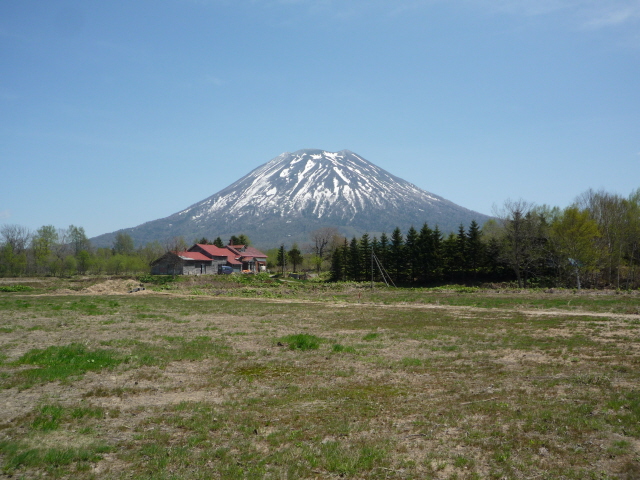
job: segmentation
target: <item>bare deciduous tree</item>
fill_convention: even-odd
[[[2,236],[4,245],[10,245],[14,254],[19,254],[25,251],[29,243],[31,237],[31,233],[27,227],[13,224],[5,224],[0,227],[0,236]]]
[[[310,237],[313,243],[314,254],[321,258],[325,258],[329,250],[333,247],[336,242],[336,239],[342,239],[342,236],[336,227],[323,227],[311,232]]]
[[[312,244],[312,252],[316,260],[314,262],[319,273],[322,263],[335,248],[341,244],[343,238],[339,231],[336,227],[323,227],[311,232],[310,237]]]
[[[188,247],[184,237],[174,237],[165,241],[165,253],[168,254],[168,265],[171,271],[170,274],[175,275],[178,270],[178,268],[182,265],[182,261],[178,255],[177,256],[178,252],[182,252],[186,251]]]
[[[607,254],[603,257],[607,260],[606,269],[606,282],[610,284],[615,283],[616,288],[620,288],[620,279],[622,258],[624,249],[624,239],[628,224],[627,212],[630,205],[629,201],[615,194],[608,193],[603,190],[597,191],[590,189],[578,197],[576,202],[580,207],[589,211],[592,217],[597,223],[601,234],[600,241],[600,248]]]
[[[545,234],[541,216],[535,211],[534,204],[521,200],[515,201],[508,199],[500,210],[494,212],[502,227],[502,237],[503,245],[502,260],[512,268],[516,276],[520,288],[526,288],[528,277],[539,263],[544,253],[544,242]]]
[[[174,237],[166,240],[164,244],[165,252],[172,252],[187,251],[188,246],[183,236],[178,237]]]

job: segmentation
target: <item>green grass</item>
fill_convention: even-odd
[[[0,286],[0,292],[28,292],[33,291],[33,288],[29,286],[17,284],[17,285]]]
[[[71,408],[67,408],[58,404],[45,404],[40,407],[37,412],[35,417],[31,423],[31,428],[34,430],[45,431],[43,432],[58,430],[63,422],[67,421],[92,419],[103,419],[106,413],[105,409],[100,407],[93,407],[85,405],[81,405]]]
[[[90,471],[90,465],[102,459],[104,454],[113,451],[114,447],[92,436],[93,430],[91,426],[105,419],[108,414],[112,418],[118,417],[119,412],[113,409],[109,411],[99,407],[93,407],[83,403],[72,406],[65,406],[55,403],[41,405],[33,412],[23,417],[27,435],[20,439],[8,439],[0,440],[0,453],[2,460],[1,472],[10,476],[26,469],[37,469],[55,478],[68,475],[70,471]],[[54,441],[48,441],[49,436],[63,434]]]
[[[43,405],[39,410],[38,414],[31,424],[31,428],[36,430],[47,431],[57,430],[60,426],[60,422],[66,410],[62,406],[56,405]]]
[[[190,340],[179,337],[164,337],[161,344],[135,341],[115,342],[104,342],[108,344],[129,344],[134,346],[126,356],[112,349],[87,349],[84,345],[76,343],[62,346],[54,346],[43,349],[33,349],[15,361],[13,365],[35,366],[35,368],[22,369],[5,379],[3,383],[5,388],[15,387],[26,388],[46,382],[76,380],[89,371],[99,371],[105,369],[113,369],[124,363],[131,368],[144,365],[164,366],[171,362],[185,360],[194,361],[209,357],[228,357],[228,347],[220,342],[212,342],[208,336],[200,336]]]
[[[68,474],[69,469],[65,468],[75,464],[77,471],[90,470],[90,463],[94,463],[102,459],[104,454],[113,451],[113,447],[97,442],[87,447],[67,448],[31,448],[25,444],[8,441],[0,441],[0,453],[5,458],[1,469],[4,474],[11,475],[25,469],[42,469],[55,478],[59,476]]]
[[[17,372],[4,383],[5,388],[17,386],[24,388],[41,383],[66,380],[72,377],[79,377],[87,372],[114,368],[124,361],[124,357],[112,350],[101,349],[89,350],[83,344],[73,343],[68,345],[58,346],[52,346],[45,349],[32,349],[14,362],[15,365],[34,366],[35,368],[22,369]]]
[[[323,341],[324,340],[314,335],[306,334],[296,334],[294,335],[289,335],[282,337],[278,340],[281,343],[288,345],[289,349],[294,350],[317,350]]]
[[[140,345],[134,349],[134,355],[140,358],[139,363],[145,365],[165,365],[171,362],[184,360],[193,361],[211,357],[226,358],[230,357],[229,347],[220,341],[216,342],[212,341],[210,337],[206,336],[200,336],[191,340],[186,340],[180,337],[165,337],[166,346]]]
[[[183,279],[170,283],[179,292],[199,291],[197,296],[4,296],[0,298],[0,343],[4,357],[0,367],[0,403],[8,406],[0,428],[0,463],[3,474],[27,478],[190,478],[496,478],[635,479],[640,471],[640,388],[640,364],[634,352],[640,337],[637,318],[593,315],[605,312],[626,312],[638,306],[638,297],[630,294],[581,297],[569,292],[549,294],[456,290],[401,289],[370,292],[355,285],[329,287],[280,283]],[[257,300],[258,291],[269,291],[288,301]],[[524,314],[523,310],[561,309],[552,315]]]
[[[332,351],[336,353],[347,353],[354,354],[356,353],[356,349],[352,346],[346,346],[339,344],[334,344],[332,347]]]

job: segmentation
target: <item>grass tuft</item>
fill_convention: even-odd
[[[14,374],[4,386],[8,387],[19,386],[27,388],[35,384],[63,380],[76,376],[80,376],[89,371],[95,371],[107,368],[114,368],[122,362],[124,358],[115,351],[102,349],[94,350],[89,350],[82,344],[73,343],[65,346],[52,346],[45,349],[32,349],[15,362],[16,365],[34,365],[38,368],[22,370]]]
[[[16,292],[25,292],[32,291],[33,287],[17,284],[19,285],[16,285],[0,286],[0,292],[5,292],[9,293]]]
[[[288,345],[289,349],[294,350],[302,350],[302,351],[318,349],[323,339],[314,335],[306,334],[297,334],[295,335],[290,335],[280,338],[279,341]]]
[[[332,347],[332,351],[336,353],[349,353],[354,354],[356,353],[356,349],[354,347],[350,346],[344,346],[340,344],[334,344]]]
[[[5,459],[2,470],[6,475],[11,475],[17,470],[21,468],[45,468],[49,469],[66,466],[77,463],[90,462],[96,462],[102,459],[103,454],[111,452],[113,448],[105,444],[99,443],[94,444],[87,447],[69,448],[29,448],[22,444],[8,441],[0,442],[0,453],[4,455]]]

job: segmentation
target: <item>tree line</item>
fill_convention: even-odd
[[[27,228],[17,225],[6,224],[0,227],[0,276],[19,276],[28,275],[63,276],[91,274],[132,274],[148,272],[150,263],[162,255],[166,249],[158,242],[152,242],[136,249],[132,239],[127,233],[118,233],[111,247],[93,248],[83,228],[72,225],[65,229],[58,229],[51,225],[42,226],[35,232],[30,232]]]
[[[625,197],[603,191],[587,190],[567,208],[537,206],[522,200],[505,202],[482,227],[473,221],[469,226],[460,225],[457,232],[443,234],[436,226],[422,225],[419,230],[413,227],[404,233],[397,227],[388,237],[384,232],[378,237],[367,234],[347,240],[335,227],[324,227],[311,233],[310,243],[301,250],[296,244],[286,251],[284,245],[268,251],[270,268],[284,271],[301,267],[320,271],[329,267],[332,281],[382,281],[384,276],[399,285],[428,285],[448,283],[513,282],[524,289],[528,286],[631,289],[640,287],[640,188]],[[161,244],[157,241],[136,248],[129,234],[118,232],[111,247],[93,248],[83,228],[72,225],[63,230],[47,224],[34,232],[17,225],[1,225],[0,230],[0,276],[44,275],[63,276],[78,274],[132,274],[148,272],[151,263],[168,251],[184,251],[189,247],[182,237]],[[244,234],[231,237],[230,244],[250,244],[249,238]],[[219,237],[212,241],[202,238],[195,242],[224,245]]]
[[[603,191],[586,191],[568,208],[537,206],[522,200],[514,201],[508,200],[482,228],[474,221],[467,227],[460,225],[458,231],[444,236],[436,225],[433,229],[426,223],[418,230],[412,226],[404,235],[398,227],[388,237],[386,233],[372,237],[367,234],[344,241],[333,250],[331,257],[331,279],[335,281],[381,281],[387,278],[398,285],[424,285],[448,283],[513,282],[523,289],[527,286],[630,289],[640,287],[638,265],[640,261],[640,188],[626,198]]]
[[[116,275],[149,273],[151,263],[169,251],[185,251],[190,246],[183,237],[176,237],[161,243],[157,241],[147,243],[143,246],[136,248],[133,240],[129,234],[122,232],[117,233],[111,247],[94,248],[86,235],[84,228],[73,225],[63,229],[59,229],[52,225],[43,226],[34,232],[23,226],[8,224],[0,226],[0,276],[6,277],[27,276],[64,276],[92,274],[98,275],[103,274]],[[248,245],[252,242],[246,234],[230,236],[229,245]],[[211,244],[223,247],[224,243],[219,236],[213,242],[204,237],[194,243]]]

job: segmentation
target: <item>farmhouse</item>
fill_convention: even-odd
[[[244,245],[230,245],[226,247],[235,254],[237,255],[237,259],[242,263],[242,273],[257,273],[266,271],[266,266],[267,256],[256,248]]]
[[[186,251],[176,252],[168,252],[151,264],[151,273],[155,275],[189,275],[220,274],[223,266],[231,267],[233,273],[257,273],[266,271],[266,264],[267,256],[255,248],[244,245],[229,245],[223,248],[206,244],[195,244]]]

